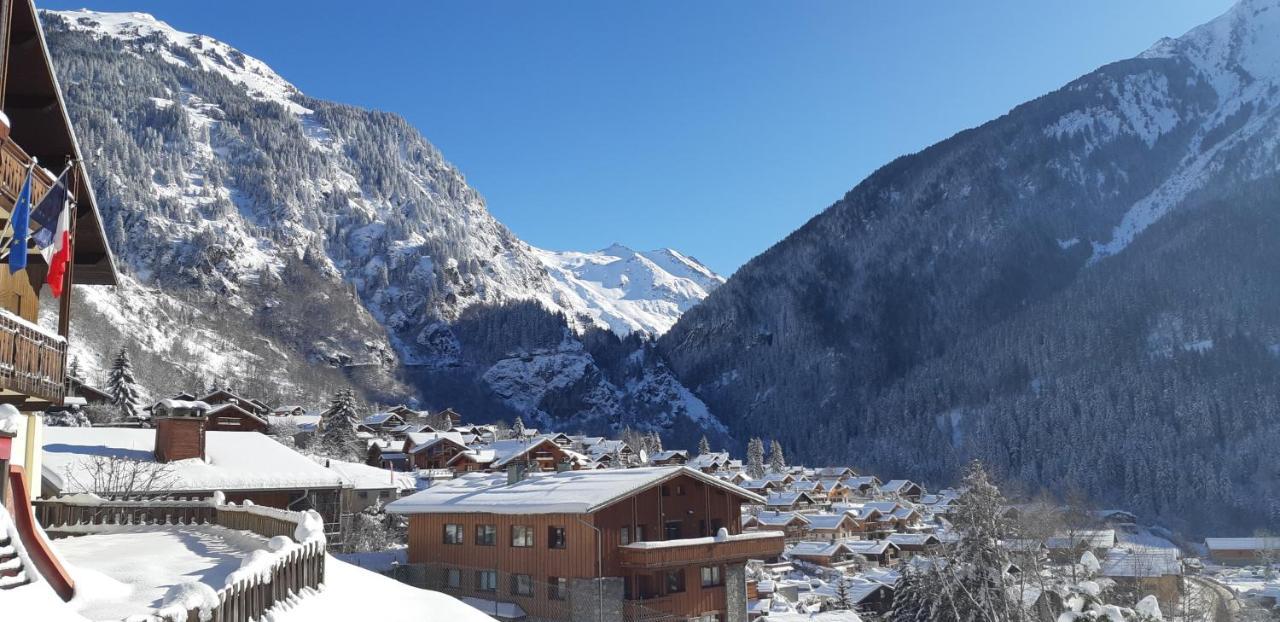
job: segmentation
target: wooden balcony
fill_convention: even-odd
[[[22,186],[27,169],[32,161],[31,157],[19,146],[11,140],[5,139],[0,144],[0,207],[6,212],[5,219],[12,210]],[[33,170],[32,199],[33,205],[47,193],[55,181],[42,167],[36,166]]]
[[[26,402],[28,398],[60,405],[65,397],[65,375],[66,341],[52,333],[5,311],[0,311],[0,390],[0,402],[18,404]]]
[[[784,534],[780,532],[753,532],[730,536],[723,541],[712,537],[684,539],[655,542],[643,542],[620,546],[620,562],[623,568],[645,569],[694,566],[743,561],[750,559],[769,559],[781,554],[784,548]]]

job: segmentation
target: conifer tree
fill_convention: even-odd
[[[108,380],[108,392],[111,396],[113,405],[119,410],[121,416],[128,420],[136,420],[141,418],[142,408],[141,390],[135,379],[130,358],[126,347],[122,347],[113,361]]]
[[[650,446],[650,453],[659,452],[663,451],[663,444],[660,436],[655,430],[649,434]]]
[[[77,381],[83,381],[80,365],[78,357],[73,356],[70,361],[67,371],[67,375],[68,377]]]
[[[359,423],[354,392],[350,389],[341,389],[335,394],[322,418],[321,447],[323,452],[335,458],[350,459],[356,455],[358,447],[356,428]]]
[[[512,427],[513,437],[519,439],[525,436],[526,429],[521,416],[518,415]]]
[[[764,448],[762,439],[752,437],[749,441],[747,451],[747,472],[753,478],[757,479],[761,478],[765,475],[764,458]]]
[[[783,473],[786,468],[786,463],[781,444],[776,440],[771,441],[769,461],[770,469],[776,473]]]
[[[699,442],[698,449],[698,455],[707,455],[711,453],[711,448],[708,440],[705,434],[701,438]]]

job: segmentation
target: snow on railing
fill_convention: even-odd
[[[108,525],[181,525],[214,524],[229,529],[250,531],[266,538],[265,548],[253,551],[241,561],[240,568],[229,574],[220,589],[198,582],[179,583],[170,589],[150,615],[156,619],[175,622],[245,622],[259,619],[275,606],[290,603],[317,590],[323,584],[327,543],[322,516],[314,510],[294,511],[258,506],[247,500],[240,505],[225,502],[225,495],[216,491],[211,497],[135,499],[103,498],[90,493],[82,493],[34,502],[43,524],[53,531],[94,531],[90,527]]]

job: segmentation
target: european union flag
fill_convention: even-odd
[[[13,274],[27,267],[27,247],[30,228],[31,195],[32,175],[29,169],[24,182],[20,191],[11,216],[11,226],[13,233],[8,261],[10,273]]]

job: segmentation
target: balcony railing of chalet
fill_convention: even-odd
[[[709,537],[633,543],[619,547],[621,565],[626,568],[661,568],[753,559],[767,559],[775,557],[781,553],[784,547],[784,533],[775,531],[751,532],[719,538]]]
[[[6,139],[0,145],[0,195],[3,199],[2,206],[5,212],[11,212],[25,178],[26,172],[33,159],[14,142]],[[32,203],[39,201],[52,186],[55,179],[39,165],[33,168]]]
[[[66,393],[65,379],[66,341],[53,333],[0,309],[0,387],[55,403],[61,403]]]
[[[66,393],[64,372],[66,345],[64,340],[12,315],[2,315],[0,319],[0,387],[60,404]],[[30,156],[11,140],[2,140],[0,144],[0,217],[0,225],[6,225],[32,160]],[[33,168],[32,199],[33,204],[41,199],[53,185],[55,179],[39,165]]]
[[[281,535],[314,534],[315,530],[299,529],[306,520],[306,513],[247,505],[221,504],[210,498],[103,499],[94,495],[80,494],[60,498],[35,500],[33,504],[37,517],[51,536],[94,531],[93,527],[103,525],[220,525],[229,529],[251,531],[268,538]],[[223,586],[210,586],[217,590],[218,604],[204,613],[198,608],[182,611],[157,610],[157,615],[147,618],[171,620],[175,622],[245,622],[262,619],[263,614],[278,604],[302,597],[307,589],[314,590],[325,581],[325,538],[308,535],[297,547],[282,553],[262,572],[236,579]]]

